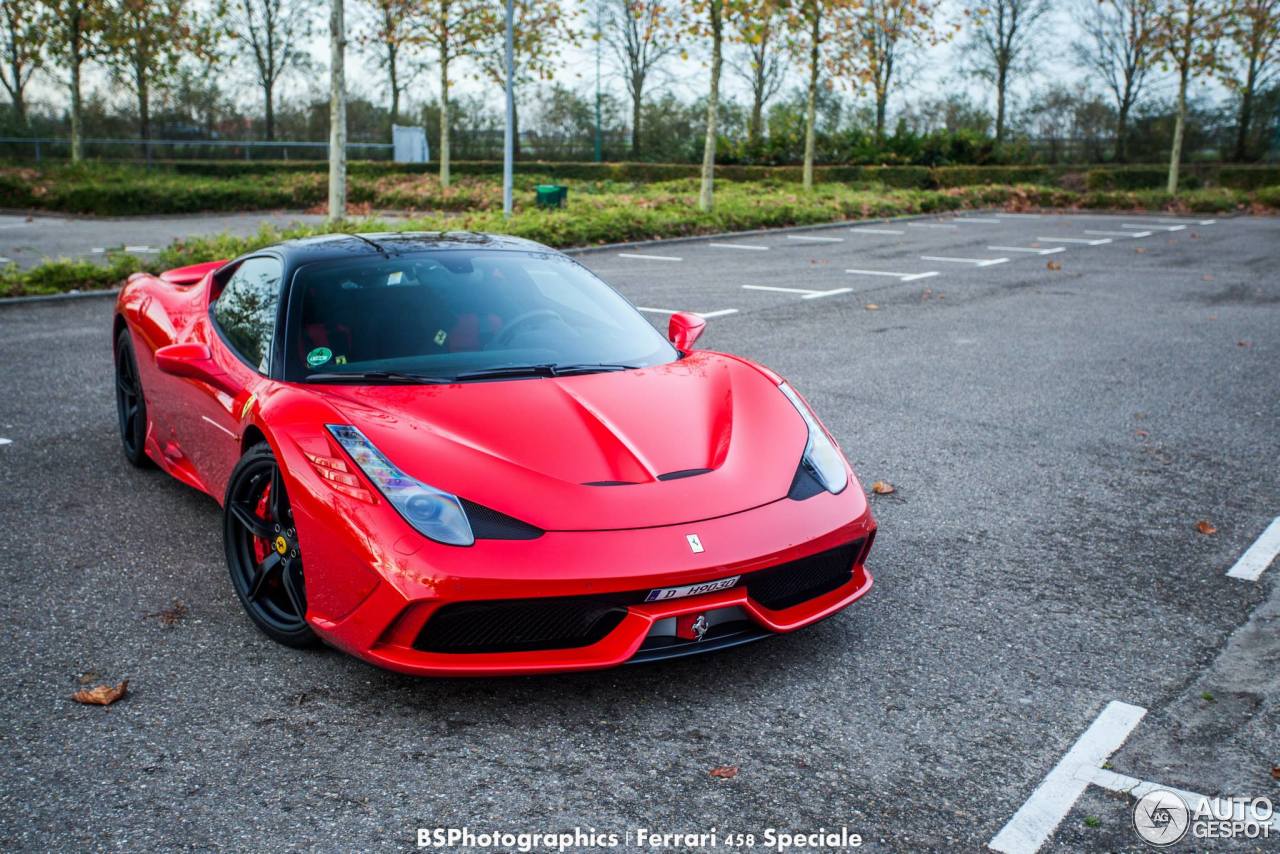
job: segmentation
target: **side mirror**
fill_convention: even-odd
[[[166,345],[155,352],[155,358],[158,369],[165,374],[199,381],[207,384],[234,397],[241,390],[228,375],[224,373],[213,360],[210,349],[206,345],[194,343]]]
[[[695,342],[706,328],[706,320],[698,314],[687,312],[676,312],[670,317],[668,334],[669,340],[679,351],[686,352],[693,350]]]

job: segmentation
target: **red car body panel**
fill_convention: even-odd
[[[796,501],[785,496],[808,438],[803,420],[777,388],[778,376],[739,357],[699,350],[660,367],[566,377],[441,385],[308,385],[271,380],[249,367],[226,345],[209,315],[215,261],[155,276],[134,275],[118,295],[117,318],[131,333],[147,409],[146,452],[164,471],[222,503],[230,474],[244,450],[265,438],[280,463],[306,565],[308,622],[325,642],[384,667],[415,674],[513,674],[608,667],[631,660],[659,619],[738,607],[759,629],[785,633],[828,616],[864,595],[872,584],[864,564],[876,526],[852,470],[848,488]],[[433,614],[447,603],[590,596],[651,590],[743,575],[822,552],[861,539],[848,583],[794,606],[772,611],[752,599],[744,586],[668,601],[630,604],[621,623],[599,642],[575,648],[504,652],[442,653],[415,649],[414,640]],[[470,548],[439,544],[417,533],[371,485],[367,501],[334,490],[313,458],[347,459],[326,428],[328,424],[352,424],[409,475],[544,530],[535,540],[478,540]],[[222,388],[160,371],[155,352],[174,343],[205,344],[225,381]],[[697,476],[660,480],[659,475],[707,469]],[[689,534],[700,537],[703,552],[690,550]]]

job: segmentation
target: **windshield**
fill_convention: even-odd
[[[616,292],[574,261],[554,253],[459,249],[311,264],[300,268],[293,282],[287,347],[288,377],[321,381],[501,378],[641,367],[673,361],[677,351]]]

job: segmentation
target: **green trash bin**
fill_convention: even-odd
[[[563,185],[551,185],[537,185],[536,190],[536,203],[538,208],[559,208],[564,207],[567,201],[568,187]]]

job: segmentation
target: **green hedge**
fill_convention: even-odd
[[[1280,166],[1250,166],[1193,164],[1184,166],[1180,174],[1180,186],[1190,190],[1215,187],[1249,191],[1280,185]],[[1119,167],[1096,167],[1087,172],[1087,190],[1096,191],[1165,189],[1168,172],[1165,165],[1135,165]]]

